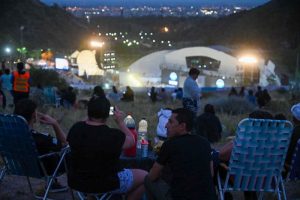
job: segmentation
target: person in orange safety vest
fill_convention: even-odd
[[[16,104],[19,100],[28,98],[29,97],[30,87],[30,73],[24,69],[24,64],[23,62],[19,62],[18,64],[17,62],[17,71],[14,71],[12,75],[12,81],[11,79],[13,86],[12,88],[13,90],[14,103],[16,106]]]

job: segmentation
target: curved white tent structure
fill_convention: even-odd
[[[221,51],[206,47],[192,47],[190,48],[185,48],[178,50],[172,52],[165,55],[166,63],[170,63],[175,64],[186,67],[187,63],[186,62],[186,57],[201,56],[205,57],[209,57],[219,61],[221,61],[220,66],[218,73],[222,74],[224,76],[235,76],[236,70],[237,65],[239,64],[237,58],[234,57]]]
[[[132,64],[131,64],[129,68],[130,72],[136,73],[140,74],[145,77],[159,77],[161,76],[161,72],[160,65],[165,62],[165,55],[169,52],[171,52],[168,50],[162,50],[164,51],[160,51],[149,54],[136,61]]]
[[[241,63],[237,57],[224,52],[224,51],[209,47],[190,47],[177,50],[165,50],[152,53],[141,58],[129,66],[129,72],[127,73],[120,74],[120,82],[122,85],[141,86],[150,86],[169,85],[182,86],[183,82],[186,77],[190,67],[196,67],[200,69],[202,74],[199,78],[198,83],[202,86],[216,86],[216,81],[221,79],[225,82],[225,86],[244,85],[245,72],[247,71],[247,76],[251,74],[251,80],[253,84],[253,77],[257,79],[262,86],[267,85],[265,76],[260,80],[260,73],[264,73],[265,69],[265,61],[261,58],[256,58],[255,63],[250,64],[248,63]],[[176,74],[176,80],[170,80],[172,76],[168,77],[172,72]],[[274,66],[272,69],[274,75]]]

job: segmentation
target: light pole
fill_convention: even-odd
[[[4,50],[8,58],[8,62],[10,65],[11,59],[11,53],[12,51],[10,47],[5,47],[5,49]]]
[[[25,27],[23,25],[21,26],[20,27],[20,42],[22,48],[23,46],[23,31]]]
[[[252,86],[254,82],[253,72],[254,74],[254,65],[258,62],[256,57],[247,55],[245,56],[243,56],[238,59],[238,60],[242,65],[243,66],[244,82],[245,84],[245,77],[247,77],[247,73],[245,73],[249,71],[249,69],[245,69],[247,68],[245,67],[250,68],[250,82]]]
[[[91,47],[95,48],[96,49],[100,49],[100,67],[103,68],[102,63],[102,49],[105,43],[102,41],[92,40],[90,43]]]

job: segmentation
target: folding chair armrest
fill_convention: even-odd
[[[47,157],[54,156],[52,155],[57,155],[62,156],[64,153],[68,153],[70,150],[70,146],[68,145],[64,147],[60,150],[62,151],[54,152],[52,152],[38,156],[40,157],[37,158],[41,159]]]
[[[45,154],[38,156],[39,160],[40,159],[47,157],[53,156],[56,155],[60,155],[61,152],[53,152]]]

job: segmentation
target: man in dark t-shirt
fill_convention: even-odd
[[[167,124],[166,124],[168,140],[163,144],[157,159],[145,180],[145,186],[149,199],[162,199],[185,200],[195,200],[206,199],[204,200],[216,199],[216,195],[213,184],[212,176],[213,172],[211,156],[211,150],[209,142],[203,137],[196,135],[192,135],[189,133],[192,129],[193,113],[186,109],[180,108],[172,111],[172,114]],[[166,167],[170,168],[172,179],[168,190],[168,185],[160,179],[161,171]]]
[[[125,141],[125,134],[118,129],[110,128],[106,125],[96,126],[88,125],[85,121],[81,121],[72,126],[70,133],[67,139],[72,147],[71,160],[72,161],[70,171],[68,176],[71,187],[80,189],[80,191],[91,192],[104,192],[111,191],[119,187],[119,183],[118,172],[124,170],[120,167],[119,158],[122,151],[122,147]],[[87,178],[87,173],[90,178]]]
[[[69,132],[67,140],[69,143],[71,149],[70,160],[70,165],[68,173],[68,185],[72,188],[82,192],[93,193],[110,192],[114,194],[127,194],[127,200],[140,200],[144,192],[143,180],[147,173],[146,171],[139,169],[124,169],[120,167],[119,158],[123,149],[131,148],[135,143],[135,139],[124,122],[122,112],[115,106],[113,117],[119,129],[111,128],[106,125],[107,118],[109,117],[110,103],[105,97],[93,96],[88,103],[88,120],[78,122],[73,125]]]

